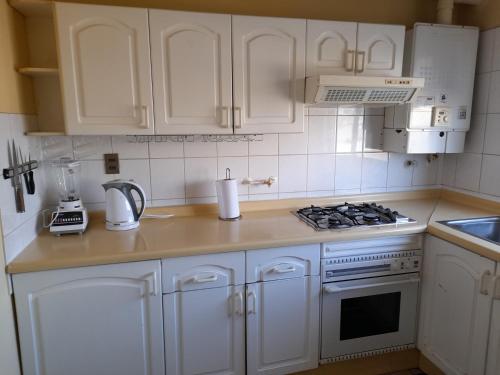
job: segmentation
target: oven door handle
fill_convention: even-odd
[[[344,287],[340,287],[336,285],[327,285],[323,287],[323,291],[327,294],[337,293],[346,291],[363,289],[370,288],[386,286],[397,285],[411,283],[419,283],[421,279],[417,278],[413,278],[409,279],[395,281],[381,282],[382,283],[367,284],[352,286]]]

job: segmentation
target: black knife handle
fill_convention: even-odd
[[[29,190],[28,194],[32,195],[35,194],[35,186],[34,175],[33,171],[30,170],[28,173],[29,181]]]

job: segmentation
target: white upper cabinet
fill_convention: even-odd
[[[314,20],[307,20],[307,76],[326,74],[353,75],[356,55],[356,45],[357,23],[353,22],[322,21]]]
[[[235,133],[253,133],[302,132],[304,127],[303,111],[305,72],[305,52],[306,20],[295,19],[238,16],[232,17],[234,101],[234,123]]]
[[[21,350],[23,373],[28,375],[86,375],[90,374],[109,375],[161,375],[165,374],[162,320],[162,301],[159,260],[131,263],[57,270],[14,275],[13,279]]]
[[[457,246],[432,236],[427,236],[425,243],[419,333],[419,348],[423,354],[448,375],[484,374],[488,337],[491,302],[492,304],[491,279],[494,274],[495,266],[494,262]]]
[[[56,3],[55,8],[58,45],[66,128],[68,134],[154,134],[150,63],[148,14],[146,9],[122,7]]]
[[[217,134],[232,133],[232,82],[231,59],[231,16],[229,15],[157,10],[149,10],[153,85],[155,101],[155,134]]]
[[[390,25],[368,24],[358,23],[356,60],[355,67],[356,75],[377,76],[401,76],[402,72],[402,68],[405,34],[405,27],[400,25]]]

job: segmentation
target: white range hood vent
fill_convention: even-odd
[[[400,77],[378,77],[356,76],[328,75],[320,75],[306,78],[306,103],[312,104],[401,104],[410,102],[418,90],[424,87],[424,78]]]

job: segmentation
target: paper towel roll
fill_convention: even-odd
[[[217,180],[216,183],[217,196],[219,213],[219,218],[225,220],[229,220],[236,219],[240,217],[239,203],[238,196],[238,183],[236,179],[232,179],[228,178],[228,179]]]

